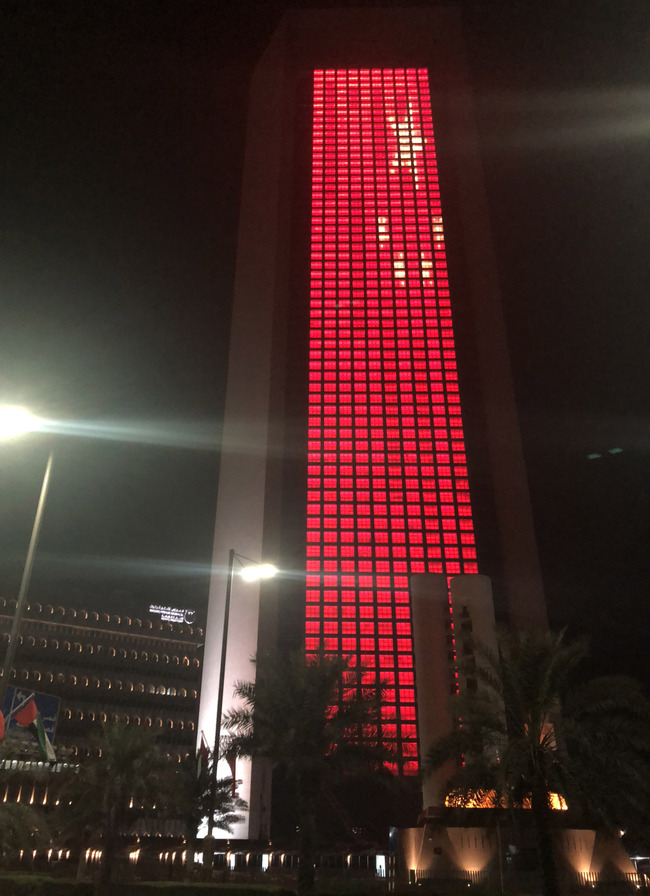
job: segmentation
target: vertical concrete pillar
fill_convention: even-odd
[[[452,690],[449,655],[449,601],[446,576],[442,574],[427,574],[415,574],[410,579],[413,622],[413,633],[418,729],[421,761],[436,740],[451,730],[451,717],[449,711],[449,700]],[[444,785],[453,769],[445,766],[423,781],[423,810],[444,806]]]
[[[457,576],[451,579],[450,590],[452,614],[457,655],[459,660],[459,676],[458,683],[461,690],[466,689],[468,675],[462,664],[463,654],[469,657],[473,656],[477,666],[486,663],[485,652],[497,655],[498,649],[491,581],[487,576],[475,574]]]

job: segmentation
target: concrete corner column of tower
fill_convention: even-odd
[[[418,732],[422,765],[426,762],[426,753],[439,738],[450,732],[454,723],[450,701],[460,692],[477,684],[463,659],[480,665],[486,652],[496,655],[498,649],[491,583],[488,577],[476,574],[454,576],[447,588],[447,578],[441,574],[416,574],[411,577],[411,596],[413,617],[414,651],[417,697]],[[451,761],[423,779],[423,807],[426,815],[441,809],[445,802],[445,784],[454,772],[454,766]]]
[[[489,665],[488,656],[496,657],[498,653],[498,644],[491,582],[489,577],[481,575],[462,575],[451,578],[450,587],[451,610],[454,621],[454,635],[458,653],[464,650],[475,666]],[[470,671],[464,669],[461,661],[458,667],[458,685],[460,690],[467,689],[467,678],[477,681]]]
[[[426,760],[426,754],[436,741],[452,729],[449,701],[455,690],[453,672],[448,588],[446,576],[442,574],[415,574],[410,578],[413,621],[414,656],[417,700],[418,735],[422,765]],[[440,808],[444,807],[444,785],[453,771],[453,764],[447,764],[423,779],[423,810]]]

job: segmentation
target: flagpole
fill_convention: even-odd
[[[5,717],[5,723],[9,722],[13,716],[17,713],[35,697],[35,692],[33,692],[24,700],[17,706],[12,709]]]
[[[219,681],[213,753],[213,763],[210,784],[210,791],[208,825],[208,837],[212,838],[214,827],[214,816],[216,808],[217,774],[217,767],[220,756],[221,729],[225,676],[225,671],[228,637],[229,616],[234,566],[235,553],[234,549],[230,549],[227,575],[222,636],[222,644],[220,662]]]

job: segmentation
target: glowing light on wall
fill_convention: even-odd
[[[498,805],[505,809],[510,807],[505,798],[497,800],[495,790],[470,792],[465,794],[453,793],[445,797],[445,807],[456,807],[486,809],[494,808]],[[560,794],[551,791],[548,796],[550,808],[555,811],[567,811],[568,807],[564,797]],[[518,808],[531,809],[530,797],[525,797]]]
[[[442,217],[427,71],[422,69],[318,70],[314,74],[312,172],[307,539],[306,647],[354,656],[370,681],[379,679],[386,684],[381,736],[397,748],[394,770],[413,775],[418,769],[409,574],[427,572],[454,574],[477,572],[457,374]]]

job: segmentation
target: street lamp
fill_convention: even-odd
[[[246,557],[236,553],[234,549],[230,549],[227,575],[221,652],[218,688],[218,695],[212,771],[210,786],[210,794],[208,824],[208,837],[212,838],[214,826],[214,817],[216,806],[217,776],[217,768],[221,739],[221,729],[228,634],[230,603],[233,579],[235,568],[235,558],[241,565],[240,575],[245,581],[250,582],[273,577],[277,572],[277,568],[271,564],[253,561]]]
[[[0,688],[0,711],[3,705],[18,643],[18,637],[26,600],[27,592],[32,572],[35,554],[48,491],[53,460],[53,452],[50,451],[42,483],[41,490],[33,525],[11,629],[10,638],[1,671]],[[40,422],[38,418],[25,409],[18,407],[2,407],[0,411],[0,439],[4,440],[37,430]]]

